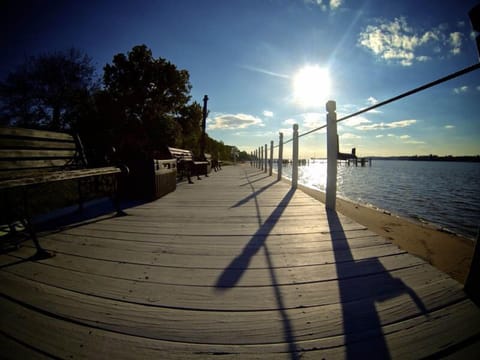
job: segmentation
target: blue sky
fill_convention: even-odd
[[[128,51],[135,45],[146,44],[156,57],[163,57],[190,73],[193,99],[201,103],[205,93],[209,96],[208,134],[213,138],[249,151],[273,140],[277,143],[279,131],[284,131],[285,140],[291,138],[292,124],[298,123],[300,134],[325,123],[325,102],[329,99],[336,100],[340,117],[478,62],[478,54],[467,12],[478,2],[467,0],[397,0],[260,0],[66,1],[2,1],[0,6],[0,74],[2,78],[24,60],[24,56],[76,47],[91,55],[101,75],[103,66],[111,61],[115,54]],[[402,155],[429,154],[480,155],[480,70],[467,75],[339,124],[340,147],[344,152],[355,146],[359,155]],[[301,138],[300,151],[302,157],[325,155],[325,133],[318,132]],[[297,76],[303,70],[303,81]]]

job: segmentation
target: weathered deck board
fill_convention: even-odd
[[[28,260],[35,250],[28,242],[12,253],[0,255],[1,313],[0,346],[10,358],[45,357],[201,359],[208,358],[317,359],[373,356],[399,358],[472,354],[480,345],[480,310],[467,299],[460,285],[446,275],[340,214],[327,212],[322,204],[299,191],[293,192],[286,183],[274,181],[256,169],[238,166],[228,168],[192,185],[183,184],[175,192],[159,200],[129,209],[127,218],[103,217],[46,234],[39,240],[46,249],[58,253],[54,258],[33,262]]]

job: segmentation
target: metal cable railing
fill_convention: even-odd
[[[353,113],[337,119],[337,123],[351,118],[367,112],[382,106],[406,97],[442,83],[453,79],[471,72],[480,68],[480,62],[453,73],[441,78],[418,87],[386,100],[382,101],[378,103]],[[308,131],[304,133],[298,135],[299,138],[310,134],[325,128],[328,126],[326,124]],[[291,138],[283,142],[286,144],[294,140]],[[274,146],[278,148],[278,145]]]

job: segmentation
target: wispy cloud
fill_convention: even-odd
[[[378,20],[376,25],[369,25],[359,34],[358,45],[366,48],[371,51],[374,55],[385,61],[406,66],[410,66],[415,62],[424,62],[430,60],[434,54],[441,55],[446,51],[453,55],[457,55],[461,53],[462,40],[463,36],[460,32],[447,33],[445,27],[441,25],[427,30],[417,29],[409,25],[405,17],[396,18],[392,21]]]
[[[449,125],[445,125],[444,128],[447,129],[452,129],[456,127],[453,125],[447,124]]]
[[[367,103],[370,105],[374,105],[378,103],[378,100],[372,96],[371,96],[367,99]]]
[[[335,10],[339,8],[340,8],[343,3],[343,0],[303,0],[308,4],[313,4],[319,6],[322,11]]]
[[[345,133],[341,135],[340,134],[340,138],[345,139],[358,139],[362,138],[361,136],[351,133]]]
[[[261,119],[252,115],[244,114],[241,113],[237,114],[221,114],[215,117],[209,122],[208,129],[211,130],[220,130],[218,129],[229,130],[244,129],[253,126],[264,126],[264,125]]]
[[[426,143],[423,141],[413,139],[410,135],[400,135],[400,136],[393,134],[389,133],[388,135],[387,133],[387,137],[392,138],[405,144],[415,145],[424,144]],[[376,138],[384,137],[383,136],[383,135],[377,135]]]
[[[469,89],[469,87],[465,85],[464,86],[458,87],[453,89],[453,92],[456,94],[466,93]]]
[[[279,73],[265,69],[252,66],[248,65],[241,65],[240,67],[246,70],[247,70],[263,74],[271,76],[281,78],[288,79],[291,77],[288,75]]]
[[[263,115],[266,117],[273,117],[274,115],[275,114],[271,111],[265,110],[264,112],[263,110]]]
[[[450,52],[454,55],[460,54],[461,50],[462,40],[463,34],[459,32],[453,32],[455,33],[451,33],[448,40],[450,44],[451,48]]]
[[[416,123],[418,121],[414,119],[410,119],[412,120],[403,120],[394,122],[386,123],[383,122],[379,123],[375,123],[367,125],[362,125],[355,128],[358,130],[366,131],[373,130],[383,130],[397,128],[402,128],[410,126]]]
[[[371,121],[366,118],[362,116],[357,116],[346,120],[342,122],[343,125],[353,127],[359,126],[359,125],[371,123]]]
[[[416,145],[426,144],[426,142],[425,141],[413,140],[409,140],[404,142],[407,144]]]
[[[316,128],[321,126],[325,124],[326,123],[326,119],[325,114],[314,112],[310,112],[312,113],[305,113],[301,115],[303,119],[301,126],[302,129],[306,129],[308,130]]]

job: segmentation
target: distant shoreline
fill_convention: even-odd
[[[476,163],[480,163],[480,155],[474,156],[448,156],[426,155],[424,156],[363,156],[365,157],[360,156],[357,158],[362,158],[374,160],[385,160],[408,161],[417,161],[440,162],[461,162]],[[321,158],[311,157],[310,160],[327,161],[327,158]]]
[[[480,155],[474,156],[445,156],[430,155],[426,156],[397,156],[383,157],[379,156],[365,157],[374,160],[393,160],[414,161],[422,161],[445,162],[476,162],[474,163],[480,162]]]

